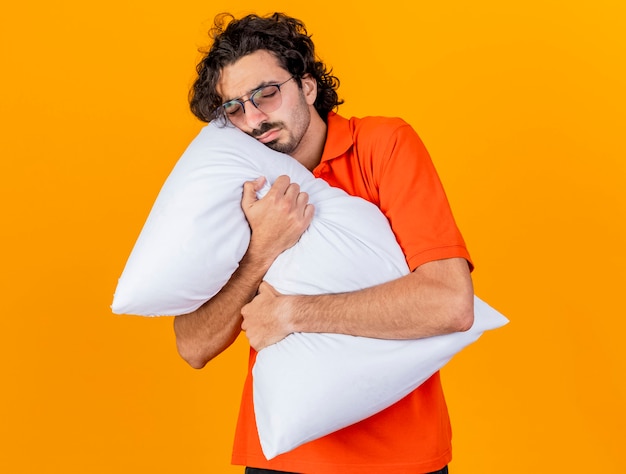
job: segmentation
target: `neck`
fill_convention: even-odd
[[[293,157],[304,166],[311,171],[320,163],[326,140],[327,126],[315,110],[311,115],[311,119],[309,127],[298,148],[293,154]]]

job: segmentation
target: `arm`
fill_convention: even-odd
[[[264,183],[264,179],[244,183],[242,208],[252,230],[249,247],[238,268],[221,291],[194,312],[174,318],[174,327],[179,354],[194,368],[202,368],[206,363],[231,345],[237,337],[241,329],[241,308],[254,297],[265,274],[278,255],[295,244],[311,222],[314,211],[312,205],[308,204],[308,194],[300,192],[299,185],[290,182],[288,177],[284,176],[278,178],[264,198],[257,201],[256,193]]]
[[[261,284],[259,295],[242,309],[244,329],[252,347],[259,350],[282,339],[292,332],[327,332],[388,339],[413,339],[466,330],[473,324],[473,287],[467,262],[460,257],[425,263],[406,276],[387,283],[351,293],[309,296],[282,296],[266,283]]]
[[[473,292],[468,255],[462,237],[456,226],[444,191],[429,154],[412,127],[399,119],[357,121],[359,140],[353,153],[358,156],[361,175],[346,177],[329,172],[326,178],[331,184],[348,188],[377,205],[388,219],[412,271],[409,275],[381,285],[351,293],[314,296],[280,296],[268,285],[263,284],[257,297],[243,308],[243,327],[252,346],[259,349],[278,341],[292,332],[330,332],[381,338],[419,338],[469,329],[473,321]],[[360,188],[353,183],[360,182]]]

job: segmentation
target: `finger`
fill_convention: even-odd
[[[313,218],[315,213],[315,209],[314,205],[310,204],[307,204],[304,210],[304,216],[306,221],[310,224]]]
[[[280,296],[281,294],[271,285],[265,281],[263,281],[259,287],[259,293],[270,293],[275,296]]]
[[[295,203],[301,193],[300,190],[300,185],[297,183],[290,183],[286,190],[285,191],[285,197],[289,199],[290,201]]]
[[[289,177],[285,175],[280,175],[274,182],[268,192],[269,195],[271,193],[280,196],[284,195],[286,191],[290,186],[291,182]]]
[[[259,294],[268,291],[272,292],[275,290],[274,289],[270,284],[265,281],[262,281],[259,287],[259,291],[258,289]]]
[[[246,181],[243,186],[242,205],[244,207],[248,207],[259,199],[257,197],[257,192],[262,188],[266,181],[265,177],[260,177],[252,181]]]
[[[309,196],[308,193],[304,192],[300,192],[297,196],[296,201],[297,206],[303,209],[307,206],[309,200]]]

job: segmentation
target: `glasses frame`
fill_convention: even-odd
[[[255,100],[255,96],[268,87],[276,87],[280,95],[281,93],[281,86],[282,86],[291,80],[297,77],[293,75],[283,82],[274,84],[270,83],[253,90],[248,94],[248,99],[242,100],[241,101],[241,97],[229,100],[218,107],[216,111],[216,115],[224,117],[228,117],[230,116],[226,111],[225,107],[229,104],[234,102],[239,103],[244,114],[244,116],[246,112],[245,105],[246,102],[250,102],[256,109],[264,113],[269,113],[262,110],[256,102]],[[281,99],[282,102],[282,96]]]

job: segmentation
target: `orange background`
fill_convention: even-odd
[[[430,150],[478,268],[474,274],[476,293],[508,316],[512,322],[460,353],[444,370],[444,382],[453,421],[455,457],[451,467],[454,474],[626,472],[623,453],[626,399],[624,324],[625,245],[626,14],[624,2],[601,0],[590,2],[553,1],[387,2],[378,7],[361,2],[225,1],[131,2],[23,1],[4,6],[0,21],[2,276],[3,332],[0,354],[4,382],[0,395],[0,473],[239,473],[241,468],[229,466],[230,450],[246,357],[245,338],[201,371],[190,370],[175,352],[171,318],[151,319],[112,315],[109,306],[118,277],[159,188],[181,153],[202,125],[188,113],[186,95],[209,23],[216,12],[284,11],[305,21],[324,59],[342,79],[343,115],[385,114],[402,116],[415,126]]]

